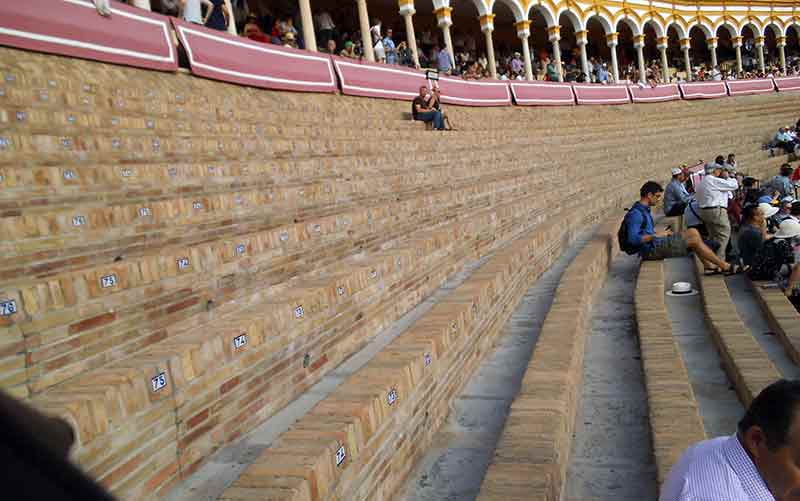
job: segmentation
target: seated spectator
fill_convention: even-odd
[[[283,46],[291,48],[298,48],[298,43],[297,45],[296,37],[294,32],[289,31],[289,32],[284,33],[283,38]]]
[[[779,255],[784,256],[783,263],[777,273],[776,279],[781,287],[796,307],[800,306],[800,222],[792,220],[787,220],[780,224],[780,228],[773,239],[777,242],[784,242],[783,248],[785,253]]]
[[[792,171],[790,164],[784,163],[780,168],[779,174],[770,179],[765,185],[765,187],[778,193],[780,198],[788,196],[794,195],[794,186],[790,178]]]
[[[730,171],[735,171],[739,170],[736,162],[736,158],[734,153],[729,153],[731,154],[728,154],[727,158],[723,164],[724,167]]]
[[[248,17],[247,22],[242,32],[245,37],[249,39],[257,42],[266,43],[271,43],[271,39],[267,37],[258,25],[255,17],[256,16],[252,15]]]
[[[435,130],[444,130],[444,120],[441,112],[434,109],[429,105],[431,97],[427,86],[421,86],[419,89],[419,94],[412,102],[412,119],[416,121],[432,122]]]
[[[276,16],[270,35],[272,43],[276,45],[281,45],[282,41],[283,33],[281,29],[281,21]]]
[[[224,0],[208,0],[213,6],[207,10],[206,16],[203,22],[204,25],[209,28],[221,31],[226,31],[228,26],[228,20],[230,15],[225,4]]]
[[[462,76],[463,79],[477,80],[482,78],[482,74],[479,70],[478,62],[471,62]]]
[[[784,221],[788,219],[793,219],[791,213],[792,207],[796,200],[791,196],[786,196],[781,199],[778,208],[778,210],[774,217],[778,226]]]
[[[684,223],[687,229],[696,229],[704,239],[708,237],[708,232],[702,220],[699,215],[700,210],[697,201],[693,198],[691,198],[683,213]],[[716,246],[711,248],[716,252]]]
[[[673,466],[661,489],[659,501],[715,501],[760,500],[769,501],[790,499],[800,486],[800,477],[796,460],[800,455],[800,381],[780,380],[763,389],[750,404],[739,424],[736,434],[706,440],[690,446]]]
[[[683,214],[691,197],[684,184],[687,177],[684,171],[680,168],[673,168],[671,172],[672,174],[672,179],[668,185],[664,197],[664,211],[666,216],[670,217],[679,216]]]
[[[436,59],[437,64],[437,68],[440,73],[448,75],[452,74],[455,64],[452,57],[446,47],[439,49],[438,46],[434,46],[434,51]]]
[[[352,41],[348,40],[344,44],[344,49],[338,54],[342,57],[356,59],[359,57],[355,50],[355,45]]]
[[[790,215],[793,220],[800,222],[800,201],[795,201],[792,205],[790,211]]]
[[[792,153],[794,150],[796,145],[796,141],[786,128],[781,127],[775,137],[774,136],[773,146],[778,148],[782,148],[788,153]]]
[[[608,84],[609,74],[606,63],[598,64],[595,69],[596,73],[596,82],[603,84]]]
[[[435,110],[441,113],[443,122],[446,130],[455,130],[450,121],[448,114],[442,109],[441,102],[441,95],[440,90],[438,86],[434,86],[431,91],[427,98],[426,105],[430,108]]]
[[[546,67],[546,71],[547,77],[549,81],[558,81],[559,77],[559,71],[558,67],[557,62],[549,58],[545,58]]]
[[[337,44],[335,40],[333,39],[328,39],[326,45],[327,46],[319,51],[327,54],[336,55],[337,53]]]
[[[515,75],[519,75],[524,73],[524,64],[522,60],[522,56],[520,52],[515,52],[511,61],[511,72]]]
[[[689,229],[681,234],[673,234],[671,229],[656,233],[650,207],[656,206],[663,196],[664,189],[657,182],[649,181],[640,188],[640,199],[626,214],[619,232],[620,248],[629,254],[639,254],[643,260],[655,260],[674,257],[686,256],[689,250],[693,251],[704,264],[707,269],[718,268],[720,272],[728,275],[740,272],[737,267],[719,258],[715,253],[703,240],[699,232],[694,229]]]
[[[761,251],[764,242],[770,238],[766,231],[766,219],[775,212],[774,207],[764,204],[764,207],[757,205],[749,205],[744,207],[742,218],[742,225],[739,232],[737,243],[740,258],[745,269],[749,269],[754,263],[756,257]]]

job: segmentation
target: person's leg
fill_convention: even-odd
[[[442,112],[436,111],[434,111],[434,123],[434,127],[438,130],[443,130],[444,128],[444,122]]]
[[[687,247],[696,253],[699,259],[703,262],[705,266],[713,265],[720,268],[724,271],[728,271],[731,267],[731,265],[722,259],[710,248],[704,243],[702,238],[698,231],[694,229],[687,229],[682,235],[687,244]]]
[[[728,239],[730,238],[730,224],[728,218],[727,213],[724,209],[716,208],[710,208],[708,209],[701,209],[700,216],[706,227],[709,239],[719,243],[720,247],[717,251],[717,255],[720,259],[724,259],[724,254]]]
[[[426,112],[422,112],[418,113],[416,118],[413,120],[417,121],[428,122],[433,122],[436,126],[436,116],[437,112],[431,111]]]

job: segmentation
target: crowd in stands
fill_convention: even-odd
[[[229,12],[224,0],[152,0],[153,10],[214,29],[225,30],[234,22],[242,36],[258,42],[302,49],[306,48],[299,11],[296,7],[292,12],[274,12],[264,5],[254,5],[252,11],[246,0],[231,0],[233,12]],[[787,73],[782,72],[776,59],[768,60],[764,72],[760,72],[753,58],[746,59],[745,71],[737,73],[731,62],[722,67],[700,64],[693,67],[690,75],[676,63],[677,71],[670,70],[669,82],[665,82],[660,61],[656,59],[647,64],[645,78],[640,78],[638,64],[621,53],[619,69],[620,83],[645,82],[652,86],[664,83],[680,83],[687,81],[747,79],[777,76],[800,76],[800,59],[787,58]],[[434,68],[443,73],[469,79],[490,78],[491,72],[486,54],[479,51],[475,37],[455,35],[452,52],[439,40],[436,27],[432,26],[416,34],[419,50],[418,59],[420,68]],[[589,75],[583,73],[577,48],[562,51],[561,68],[547,51],[538,52],[531,47],[533,77],[537,80],[558,81],[560,71],[564,82],[588,82],[605,84],[612,82],[610,63],[594,56],[589,59]],[[347,24],[339,13],[322,10],[313,15],[316,40],[320,52],[356,59],[362,58],[365,52],[360,31],[342,28]],[[412,52],[403,37],[398,36],[378,19],[373,19],[370,28],[370,37],[376,61],[387,64],[414,67]],[[496,74],[500,80],[525,80],[525,69],[521,53],[500,45],[496,53]],[[94,0],[102,14],[101,4],[107,4],[108,0]]]
[[[702,167],[698,186],[692,186],[689,168],[685,165],[671,170],[672,178],[666,188],[655,182],[648,182],[641,189],[641,199],[630,209],[620,230],[620,247],[630,254],[638,254],[644,259],[660,259],[683,256],[692,250],[703,263],[706,275],[746,273],[754,280],[769,281],[780,287],[800,311],[800,201],[796,199],[800,184],[800,166],[795,169],[788,163],[784,163],[776,175],[762,183],[742,172],[733,153],[725,157],[720,155]],[[664,214],[669,217],[682,216],[684,231],[675,233],[671,229],[655,232],[651,209],[663,200]]]

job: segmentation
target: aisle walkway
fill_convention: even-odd
[[[729,292],[740,317],[745,325],[767,354],[782,376],[788,379],[800,379],[800,367],[794,364],[777,336],[771,330],[769,323],[755,294],[750,281],[743,275],[737,275],[726,279]]]
[[[399,498],[410,501],[466,501],[475,499],[503,427],[512,400],[519,390],[520,381],[528,364],[543,322],[549,310],[555,290],[564,270],[592,235],[588,232],[576,240],[525,294],[501,334],[498,347],[484,359],[475,373],[457,398],[447,422],[437,434],[432,445],[418,462]]]
[[[702,298],[698,295],[675,297],[666,295],[666,303],[672,326],[673,334],[677,340],[699,408],[707,436],[711,438],[733,433],[744,410],[721,365],[721,361],[705,319]],[[697,282],[692,261],[688,258],[665,259],[665,284],[667,288],[679,281],[692,283],[696,289]]]
[[[655,471],[651,448],[647,401],[636,333],[633,298],[638,268],[638,258],[622,255],[615,260],[603,288],[598,292],[587,337],[584,364],[582,398],[576,418],[573,442],[566,482],[564,501],[648,501],[657,499]]]

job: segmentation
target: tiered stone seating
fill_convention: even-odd
[[[583,357],[587,324],[590,315],[594,294],[603,283],[611,261],[618,251],[616,233],[620,218],[615,217],[606,223],[569,266],[559,283],[552,305],[543,325],[530,363],[522,380],[519,393],[513,402],[493,458],[482,484],[478,499],[482,501],[499,500],[527,500],[531,499],[554,500],[560,499],[568,465],[577,400],[580,394],[583,374]]]
[[[771,328],[777,335],[790,358],[796,365],[800,365],[800,314],[780,289],[763,289],[759,283],[754,283],[753,287],[769,322]]]
[[[226,500],[261,499],[383,499],[390,495],[412,466],[446,416],[450,401],[466,380],[533,280],[550,265],[578,215],[557,216],[499,250],[464,282],[383,350],[363,368],[343,382],[337,389],[297,422],[264,452],[221,497]]]
[[[733,385],[742,404],[747,407],[753,399],[762,389],[780,378],[781,374],[741,320],[730,296],[724,279],[720,275],[707,277],[703,275],[702,263],[695,258],[696,273],[700,283],[707,321],[722,361],[723,367]]]
[[[648,401],[651,435],[659,485],[664,482],[671,468],[688,446],[707,438],[699,409],[680,350],[673,336],[664,298],[664,261],[643,261],[640,267],[635,295],[636,320]]]
[[[369,99],[261,91],[194,78],[1,49],[3,77],[0,91],[0,298],[8,315],[0,316],[0,386],[46,410],[67,417],[79,433],[74,459],[124,500],[160,496],[180,477],[189,475],[212,453],[279,410],[438,287],[447,276],[471,260],[489,254],[550,221],[562,221],[565,236],[598,219],[621,200],[632,200],[643,179],[663,176],[674,163],[707,155],[710,137],[725,151],[735,149],[755,170],[771,161],[759,151],[742,156],[750,133],[774,128],[773,119],[754,124],[747,110],[788,118],[796,97],[744,98],[722,111],[708,105],[607,108],[608,116],[598,121],[596,109],[449,109],[462,131],[450,134],[432,133],[399,118],[409,104]],[[546,251],[556,255],[565,240],[561,239]]]

